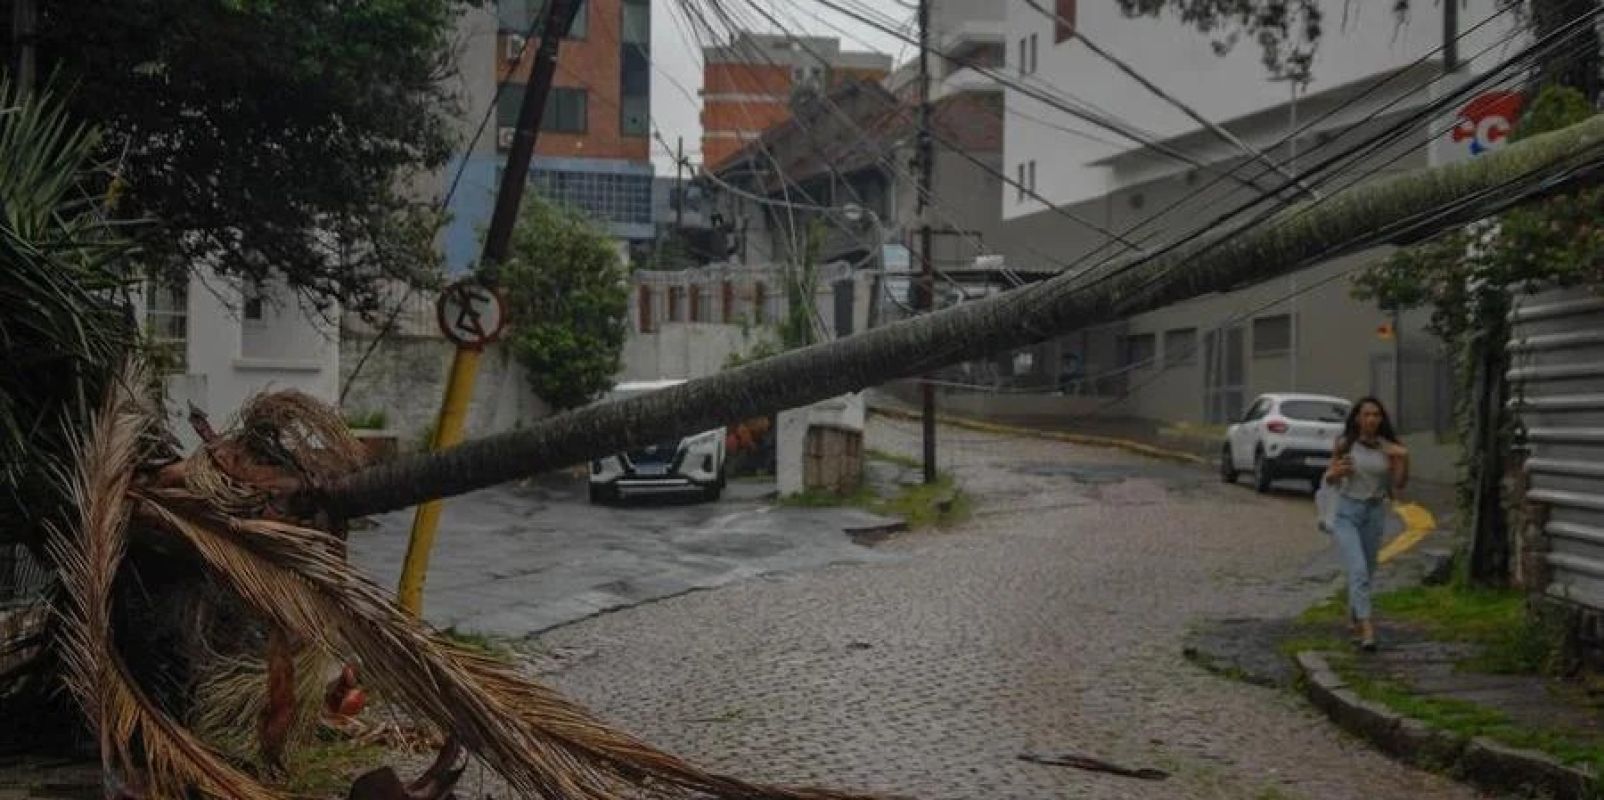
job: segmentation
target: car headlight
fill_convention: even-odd
[[[684,447],[688,449],[704,449],[714,447],[722,440],[723,436],[721,431],[717,430],[711,430],[699,434],[686,440]]]

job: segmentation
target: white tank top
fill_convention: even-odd
[[[1349,449],[1348,454],[1353,464],[1353,471],[1347,478],[1342,488],[1343,495],[1353,499],[1362,500],[1384,499],[1389,495],[1391,481],[1388,459],[1380,448],[1368,446],[1360,442],[1354,442]]]

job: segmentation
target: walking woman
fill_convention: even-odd
[[[1376,648],[1371,605],[1372,583],[1387,512],[1387,502],[1395,491],[1405,488],[1409,475],[1409,453],[1399,442],[1387,413],[1380,401],[1366,396],[1354,404],[1346,420],[1344,434],[1337,440],[1332,463],[1324,475],[1324,481],[1338,489],[1337,507],[1331,527],[1347,574],[1349,608],[1355,643],[1368,652]]]

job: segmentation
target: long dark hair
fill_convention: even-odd
[[[1381,416],[1381,421],[1377,431],[1379,438],[1396,444],[1398,439],[1385,406],[1377,397],[1367,396],[1359,399],[1354,402],[1346,419],[1342,436],[1338,443],[1344,452],[1360,439],[1358,419],[1361,412],[1366,404],[1374,404]]]

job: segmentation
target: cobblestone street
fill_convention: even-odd
[[[560,689],[653,743],[742,777],[870,790],[924,798],[1439,798],[1476,796],[1448,779],[1400,766],[1346,737],[1290,693],[1249,686],[1205,673],[1181,657],[1181,638],[1196,619],[1286,615],[1330,590],[1325,539],[1315,532],[1306,495],[1258,496],[1245,486],[1224,486],[1203,469],[1156,462],[1117,452],[943,429],[942,462],[977,499],[975,517],[956,529],[906,534],[878,548],[905,558],[774,575],[602,615],[546,633],[536,643],[565,656],[550,677]],[[1074,753],[1172,773],[1167,780],[1149,781],[1023,761],[1024,754]],[[868,446],[912,456],[919,451],[916,424],[875,419]]]

